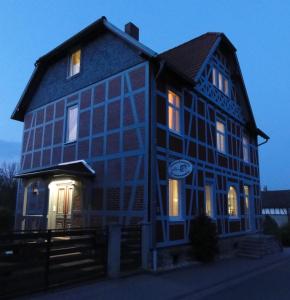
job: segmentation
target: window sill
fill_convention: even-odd
[[[175,218],[169,217],[169,220],[167,220],[171,223],[179,223],[184,222],[184,219],[180,218]]]
[[[231,221],[236,221],[240,220],[240,217],[238,216],[228,216],[228,220]]]
[[[66,79],[68,80],[72,80],[72,79],[76,78],[81,75],[81,71],[76,74],[70,76],[69,74]]]
[[[172,129],[171,129],[168,127],[169,132],[176,135],[180,137],[183,137],[183,133],[181,132],[176,131]]]
[[[72,141],[68,141],[63,144],[66,145],[74,144],[78,141],[76,140]]]

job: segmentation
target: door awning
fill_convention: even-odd
[[[85,176],[94,176],[95,172],[87,162],[83,160],[77,160],[79,161],[74,161],[62,163],[52,166],[45,168],[38,169],[34,169],[33,171],[26,172],[22,172],[15,175],[15,178],[27,178],[44,176],[55,175],[64,175]]]

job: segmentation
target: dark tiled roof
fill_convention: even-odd
[[[208,56],[213,46],[221,34],[219,33],[207,33],[198,37],[162,53],[158,57],[164,60],[180,72],[184,74],[189,78],[194,79]]]
[[[265,208],[290,208],[290,190],[278,190],[276,191],[262,191],[261,193],[262,207]]]

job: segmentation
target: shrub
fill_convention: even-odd
[[[263,232],[264,234],[273,235],[278,238],[279,238],[279,227],[276,221],[271,217],[267,215],[266,215],[264,220],[263,223]]]
[[[9,210],[6,208],[0,207],[0,233],[3,232],[7,231],[12,229],[13,225],[13,215],[10,210]]]
[[[218,253],[218,239],[216,225],[210,218],[204,215],[196,217],[192,222],[191,229],[191,239],[193,248],[193,252],[196,259],[202,262],[209,262],[213,261]]]
[[[280,234],[281,242],[284,247],[290,247],[290,225],[289,223],[285,225],[280,228]]]

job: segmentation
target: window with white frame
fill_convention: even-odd
[[[243,146],[243,158],[245,162],[249,162],[250,160],[249,149],[250,151],[249,146],[249,140],[248,136],[244,135],[243,136],[243,140],[242,138]]]
[[[225,153],[226,151],[226,138],[225,125],[224,123],[220,121],[216,121],[216,134],[217,150],[220,152]]]
[[[75,75],[79,73],[80,72],[81,60],[81,50],[79,49],[71,54],[70,58],[69,75],[70,77]]]
[[[235,187],[231,186],[230,187],[228,193],[228,214],[229,216],[235,218],[233,217],[238,217],[238,204],[237,193]]]
[[[215,218],[215,211],[213,195],[213,186],[211,184],[207,184],[206,186],[205,184],[205,207],[206,215],[212,218]]]
[[[181,216],[181,181],[179,180],[173,179],[169,179],[169,206],[168,204],[169,210],[169,217],[172,218],[180,218]]]
[[[229,96],[229,81],[224,74],[220,72],[217,68],[213,67],[212,72],[212,82],[215,87],[216,87],[226,95]]]
[[[169,129],[178,133],[182,132],[181,131],[181,122],[180,115],[181,117],[180,108],[180,97],[176,94],[173,92],[169,90],[168,93],[168,125]]]
[[[78,123],[78,107],[79,106],[75,105],[67,108],[67,127],[66,142],[73,142],[77,139]]]

